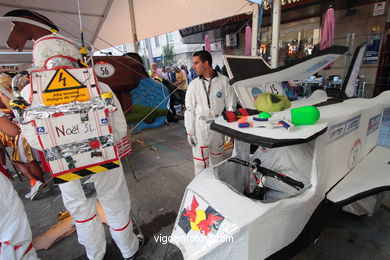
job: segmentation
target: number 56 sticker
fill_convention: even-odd
[[[114,66],[108,63],[104,62],[98,62],[100,63],[96,63],[94,67],[96,75],[99,77],[104,78],[108,78],[114,75],[115,71],[115,70]]]

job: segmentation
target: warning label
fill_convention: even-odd
[[[61,69],[57,70],[48,85],[42,93],[43,97],[43,101],[46,106],[63,104],[68,103],[74,101],[85,101],[90,99],[87,87],[81,83],[71,74],[65,69]]]

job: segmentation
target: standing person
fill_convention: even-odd
[[[191,66],[190,71],[191,76],[192,80],[198,77],[198,76],[195,71],[193,67],[194,66]]]
[[[187,83],[189,83],[189,73],[186,66],[185,65],[181,65],[180,67],[181,69],[185,74],[187,79]]]
[[[127,185],[123,173],[123,169],[120,164],[119,167],[100,173],[94,174],[82,179],[76,179],[59,185],[65,206],[75,221],[79,241],[85,248],[89,259],[103,259],[106,248],[106,242],[104,228],[97,214],[97,200],[101,203],[109,225],[111,235],[125,259],[133,259],[143,243],[143,237],[134,235],[130,215],[130,200]],[[78,47],[69,39],[55,33],[51,34],[46,29],[46,34],[39,28],[39,34],[34,33],[37,27],[26,23],[14,22],[15,26],[10,34],[19,36],[15,38],[10,37],[7,42],[8,46],[14,49],[24,45],[28,38],[22,36],[27,36],[34,40],[33,57],[35,69],[51,69],[58,67],[77,68],[82,58]],[[127,125],[119,101],[113,96],[115,106],[117,110],[109,115],[109,121],[113,130],[114,141],[122,140],[127,134]],[[28,18],[46,24],[57,30],[55,25],[48,19],[37,13],[27,10],[15,10],[4,15]],[[36,137],[35,129],[26,124],[22,130],[31,146],[41,149]],[[32,99],[35,90],[26,85],[21,94],[26,100]],[[112,91],[106,84],[98,82],[99,88],[102,93]],[[22,33],[29,31],[29,35]]]
[[[33,260],[38,259],[36,252],[32,245],[32,233],[23,204],[11,183],[1,172],[0,175],[0,254],[0,260]],[[19,132],[18,126],[14,125],[0,110],[0,130],[9,136],[16,136]]]
[[[162,69],[162,76],[161,80],[164,79],[168,78],[167,77],[167,75],[166,66],[163,66]]]
[[[179,95],[181,100],[183,100],[185,99],[186,91],[188,87],[187,77],[186,76],[185,72],[175,65],[174,66],[173,64],[172,69],[175,73],[175,77],[176,81],[174,84],[176,85],[178,89],[177,92]]]
[[[157,64],[153,63],[151,66],[152,72],[151,78],[152,76],[152,78],[156,78],[156,77],[160,79],[163,79],[163,74],[162,70],[158,68]]]
[[[185,125],[188,138],[188,142],[192,147],[195,170],[196,175],[202,170],[209,166],[209,161],[212,166],[223,160],[224,144],[224,136],[214,131],[210,130],[210,125],[213,120],[222,114],[224,109],[233,110],[235,105],[235,100],[233,90],[228,82],[228,78],[212,69],[212,58],[209,52],[204,50],[193,53],[193,61],[194,69],[199,77],[193,80],[190,84],[188,88],[185,101],[186,109],[184,116]]]
[[[45,183],[43,174],[42,170],[36,161],[33,155],[33,151],[30,146],[22,135],[17,135],[11,143],[10,143],[8,138],[0,131],[1,141],[4,146],[8,146],[12,148],[12,157],[11,163],[28,178],[30,185],[30,192],[25,195],[25,198],[33,200],[38,198],[42,193],[49,191],[49,187]],[[0,76],[0,86],[10,93],[12,92],[11,87],[12,78],[6,74],[2,73]],[[10,105],[9,106],[10,101],[9,97],[2,93],[0,93],[0,102],[2,106],[6,107],[10,114],[13,115]],[[0,149],[0,163],[5,166],[6,162],[5,151]]]
[[[173,64],[172,69],[175,73],[175,76],[176,80],[175,85],[177,85],[178,89],[183,91],[187,90],[188,86],[187,77],[185,72],[176,65],[174,65]]]
[[[168,66],[169,67],[166,67],[167,76],[167,80],[171,82],[173,84],[177,81],[176,78],[176,73],[170,69],[172,68]]]

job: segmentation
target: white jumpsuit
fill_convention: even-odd
[[[139,247],[139,240],[133,232],[130,216],[130,200],[127,185],[123,173],[123,166],[93,175],[84,183],[93,183],[97,195],[86,198],[82,185],[80,180],[76,180],[59,185],[65,206],[75,220],[79,242],[85,247],[88,258],[96,260],[103,259],[106,248],[106,240],[103,226],[97,214],[97,200],[101,203],[109,225],[111,234],[125,259],[134,255],[137,251]],[[52,34],[41,38],[36,41],[34,45],[33,54],[34,64],[37,68],[41,68],[53,62],[55,63],[60,57],[59,63],[64,61],[65,65],[74,64],[74,60],[81,58],[77,47],[69,40],[57,34]],[[114,134],[115,141],[120,141],[127,133],[127,124],[122,109],[118,100],[114,95],[114,100],[117,110],[109,114],[109,118]],[[35,130],[31,123],[22,127],[23,134],[32,147],[37,149],[41,149],[36,136]],[[22,90],[21,95],[30,103],[32,103],[30,99],[33,95],[30,96],[31,89],[29,85]],[[99,82],[99,87],[102,92],[112,91],[106,84]]]
[[[79,242],[86,248],[88,259],[103,259],[106,248],[106,240],[103,226],[97,214],[97,200],[101,203],[109,225],[111,235],[121,251],[124,258],[132,257],[138,249],[139,245],[138,239],[133,232],[132,223],[129,216],[131,205],[127,185],[123,173],[123,166],[104,172],[92,175],[85,183],[93,183],[96,190],[96,197],[86,198],[81,184],[80,180],[76,180],[58,185],[61,191],[64,204],[66,208],[74,219],[76,224],[78,237]],[[118,110],[110,114],[110,121],[113,128],[115,141],[120,140],[127,135],[127,124],[119,102],[114,95],[115,105]],[[22,132],[32,147],[39,148],[36,138],[32,138],[35,135],[33,127],[26,132]],[[27,101],[30,95],[30,88],[28,84],[22,91],[22,95]],[[112,91],[106,84],[99,82],[99,87],[102,92]]]
[[[32,235],[30,226],[22,203],[18,195],[14,189],[10,181],[0,172],[0,260],[33,260],[38,259],[35,249],[32,246]]]
[[[195,174],[197,174],[202,170],[209,166],[209,164],[214,165],[223,160],[224,144],[224,135],[218,133],[214,131],[210,130],[210,125],[213,119],[222,115],[223,109],[231,110],[235,105],[235,98],[233,89],[229,84],[227,77],[214,71],[214,76],[209,80],[199,77],[193,80],[188,87],[185,100],[186,110],[184,116],[185,125],[187,134],[195,136],[197,142],[192,149],[194,162]]]

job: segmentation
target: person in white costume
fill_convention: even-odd
[[[313,152],[313,143],[305,143],[290,146],[270,149],[270,148],[259,147],[252,156],[252,159],[260,159],[262,168],[263,167],[285,175],[295,180],[303,183],[305,188],[309,186],[312,168]],[[267,199],[278,199],[299,194],[303,189],[298,190],[282,181],[272,177],[267,177],[261,181],[264,186],[270,189],[267,193]],[[261,175],[256,174],[260,179]]]
[[[228,78],[212,69],[212,58],[209,52],[203,50],[194,53],[193,58],[193,62],[194,68],[199,77],[193,80],[188,87],[185,102],[186,110],[184,116],[185,126],[188,138],[188,142],[192,147],[193,157],[194,161],[195,175],[210,165],[215,165],[223,160],[224,144],[224,135],[210,130],[210,125],[213,120],[222,115],[223,110],[233,110],[235,105],[235,99],[233,89],[229,84]]]
[[[123,173],[122,165],[120,167],[104,172],[95,174],[88,178],[75,180],[65,183],[59,185],[65,206],[75,220],[79,242],[85,247],[89,259],[103,259],[106,248],[106,240],[103,226],[97,214],[97,200],[101,203],[109,225],[111,235],[116,243],[125,259],[132,259],[143,243],[143,237],[134,235],[130,215],[130,200],[127,185]],[[33,57],[35,69],[50,69],[62,66],[75,68],[81,59],[80,53],[76,45],[70,40],[55,33],[42,37],[35,41],[33,52]],[[114,133],[114,140],[120,140],[127,135],[127,125],[119,101],[114,97],[114,102],[117,109],[114,113],[110,113],[110,120]],[[36,138],[32,138],[35,135],[33,127],[22,127],[23,133],[32,147],[36,148],[40,148]],[[87,184],[95,189],[97,194],[91,197],[86,195],[83,188]],[[21,93],[26,100],[29,100],[30,94],[30,87],[26,86]],[[112,91],[106,84],[99,82],[99,87],[102,93]]]
[[[36,252],[32,245],[32,235],[30,226],[22,203],[18,195],[14,189],[10,181],[0,172],[0,260],[38,260]],[[7,119],[2,111],[0,111],[0,130],[9,136],[16,136],[20,130],[16,126]]]

